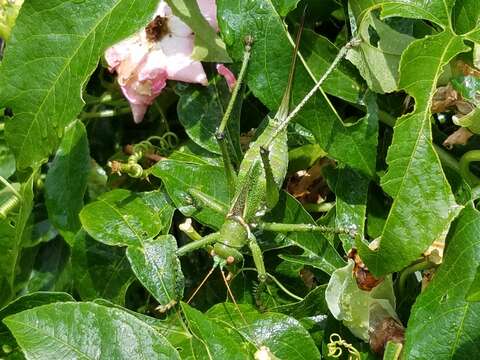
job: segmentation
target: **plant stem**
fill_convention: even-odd
[[[303,301],[304,299],[294,294],[287,289],[286,289],[284,285],[280,283],[281,282],[272,275],[268,273],[266,273],[267,277],[273,280],[279,288],[292,298],[297,300],[299,301]],[[255,268],[243,267],[245,268],[240,269],[237,275],[242,272],[247,271],[251,271],[259,273],[257,272],[259,271]]]
[[[202,237],[195,229],[192,225],[192,221],[191,218],[187,218],[183,223],[178,226],[180,231],[181,231],[187,235],[191,240],[195,241],[199,241],[203,238]]]
[[[398,285],[400,294],[405,294],[405,284],[408,277],[410,275],[415,272],[431,268],[438,266],[438,265],[430,261],[428,257],[426,257],[419,262],[418,262],[404,269],[400,274]]]
[[[86,113],[82,115],[81,116],[82,119],[99,118],[103,118],[112,117],[119,115],[126,114],[131,112],[131,108],[122,108],[118,110],[103,110],[98,112]]]
[[[285,293],[294,299],[295,299],[299,301],[303,301],[304,299],[294,294],[284,287],[283,284],[272,275],[268,273],[267,272],[267,276],[274,281],[279,288]]]
[[[470,186],[474,186],[479,184],[480,180],[471,172],[470,167],[470,162],[476,162],[480,161],[480,150],[472,150],[467,152],[461,157],[460,162],[460,173]]]

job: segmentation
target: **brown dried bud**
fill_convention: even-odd
[[[390,341],[403,344],[405,338],[404,334],[406,329],[398,321],[391,317],[385,317],[382,321],[378,322],[374,328],[369,332],[370,338],[369,342],[371,347],[372,351],[378,354],[383,355],[387,342]]]
[[[447,137],[447,139],[443,142],[443,146],[450,150],[452,149],[454,145],[466,145],[468,141],[473,135],[467,128],[461,127]]]
[[[355,277],[358,286],[361,290],[370,291],[380,283],[383,281],[384,277],[378,278],[374,277],[370,272],[361,259],[356,249],[352,248],[347,255],[350,259],[354,260],[355,264],[353,269],[353,273]]]
[[[164,17],[157,15],[145,28],[146,36],[148,41],[152,42],[157,42],[161,40],[165,35],[169,33],[168,23],[168,19]]]

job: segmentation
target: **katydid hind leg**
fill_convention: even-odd
[[[260,153],[265,173],[266,179],[266,203],[268,209],[272,209],[277,203],[279,199],[279,194],[276,182],[274,176],[271,164],[269,157],[269,150],[263,147],[260,147]]]

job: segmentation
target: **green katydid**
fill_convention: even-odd
[[[250,38],[246,39],[246,46],[241,70],[229,104],[216,134],[224,161],[225,173],[232,199],[228,209],[198,190],[193,190],[189,192],[193,202],[200,206],[205,206],[226,215],[225,220],[219,231],[189,243],[178,249],[177,255],[181,256],[197,249],[209,246],[213,249],[214,262],[222,267],[228,265],[237,264],[243,261],[242,249],[248,247],[253,258],[260,284],[264,284],[269,275],[266,271],[261,250],[254,235],[254,230],[266,230],[280,232],[305,231],[332,232],[352,234],[351,230],[335,229],[309,224],[290,224],[268,223],[262,221],[262,216],[274,207],[279,197],[279,192],[286,175],[288,163],[287,133],[286,129],[289,122],[316,91],[346,53],[347,49],[355,44],[354,40],[343,47],[329,69],[299,105],[290,114],[289,107],[296,62],[303,24],[298,31],[286,89],[280,107],[273,117],[267,116],[257,132],[256,138],[247,150],[236,175],[229,158],[228,146],[224,132],[240,86],[247,69],[252,43]]]

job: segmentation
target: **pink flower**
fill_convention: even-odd
[[[232,91],[235,86],[236,82],[236,79],[234,74],[225,65],[221,64],[217,64],[216,69],[218,73],[219,74],[224,77],[226,81],[230,91]]]
[[[166,86],[166,80],[174,80],[207,85],[207,78],[201,63],[191,58],[194,46],[194,35],[191,29],[177,17],[173,15],[172,11],[166,2],[161,0],[152,21],[144,28],[129,38],[118,43],[106,50],[105,57],[110,71],[116,71],[118,75],[118,82],[124,95],[130,103],[135,123],[142,121],[148,107]],[[196,0],[203,15],[213,28],[218,29],[216,18],[216,7],[215,0]]]

